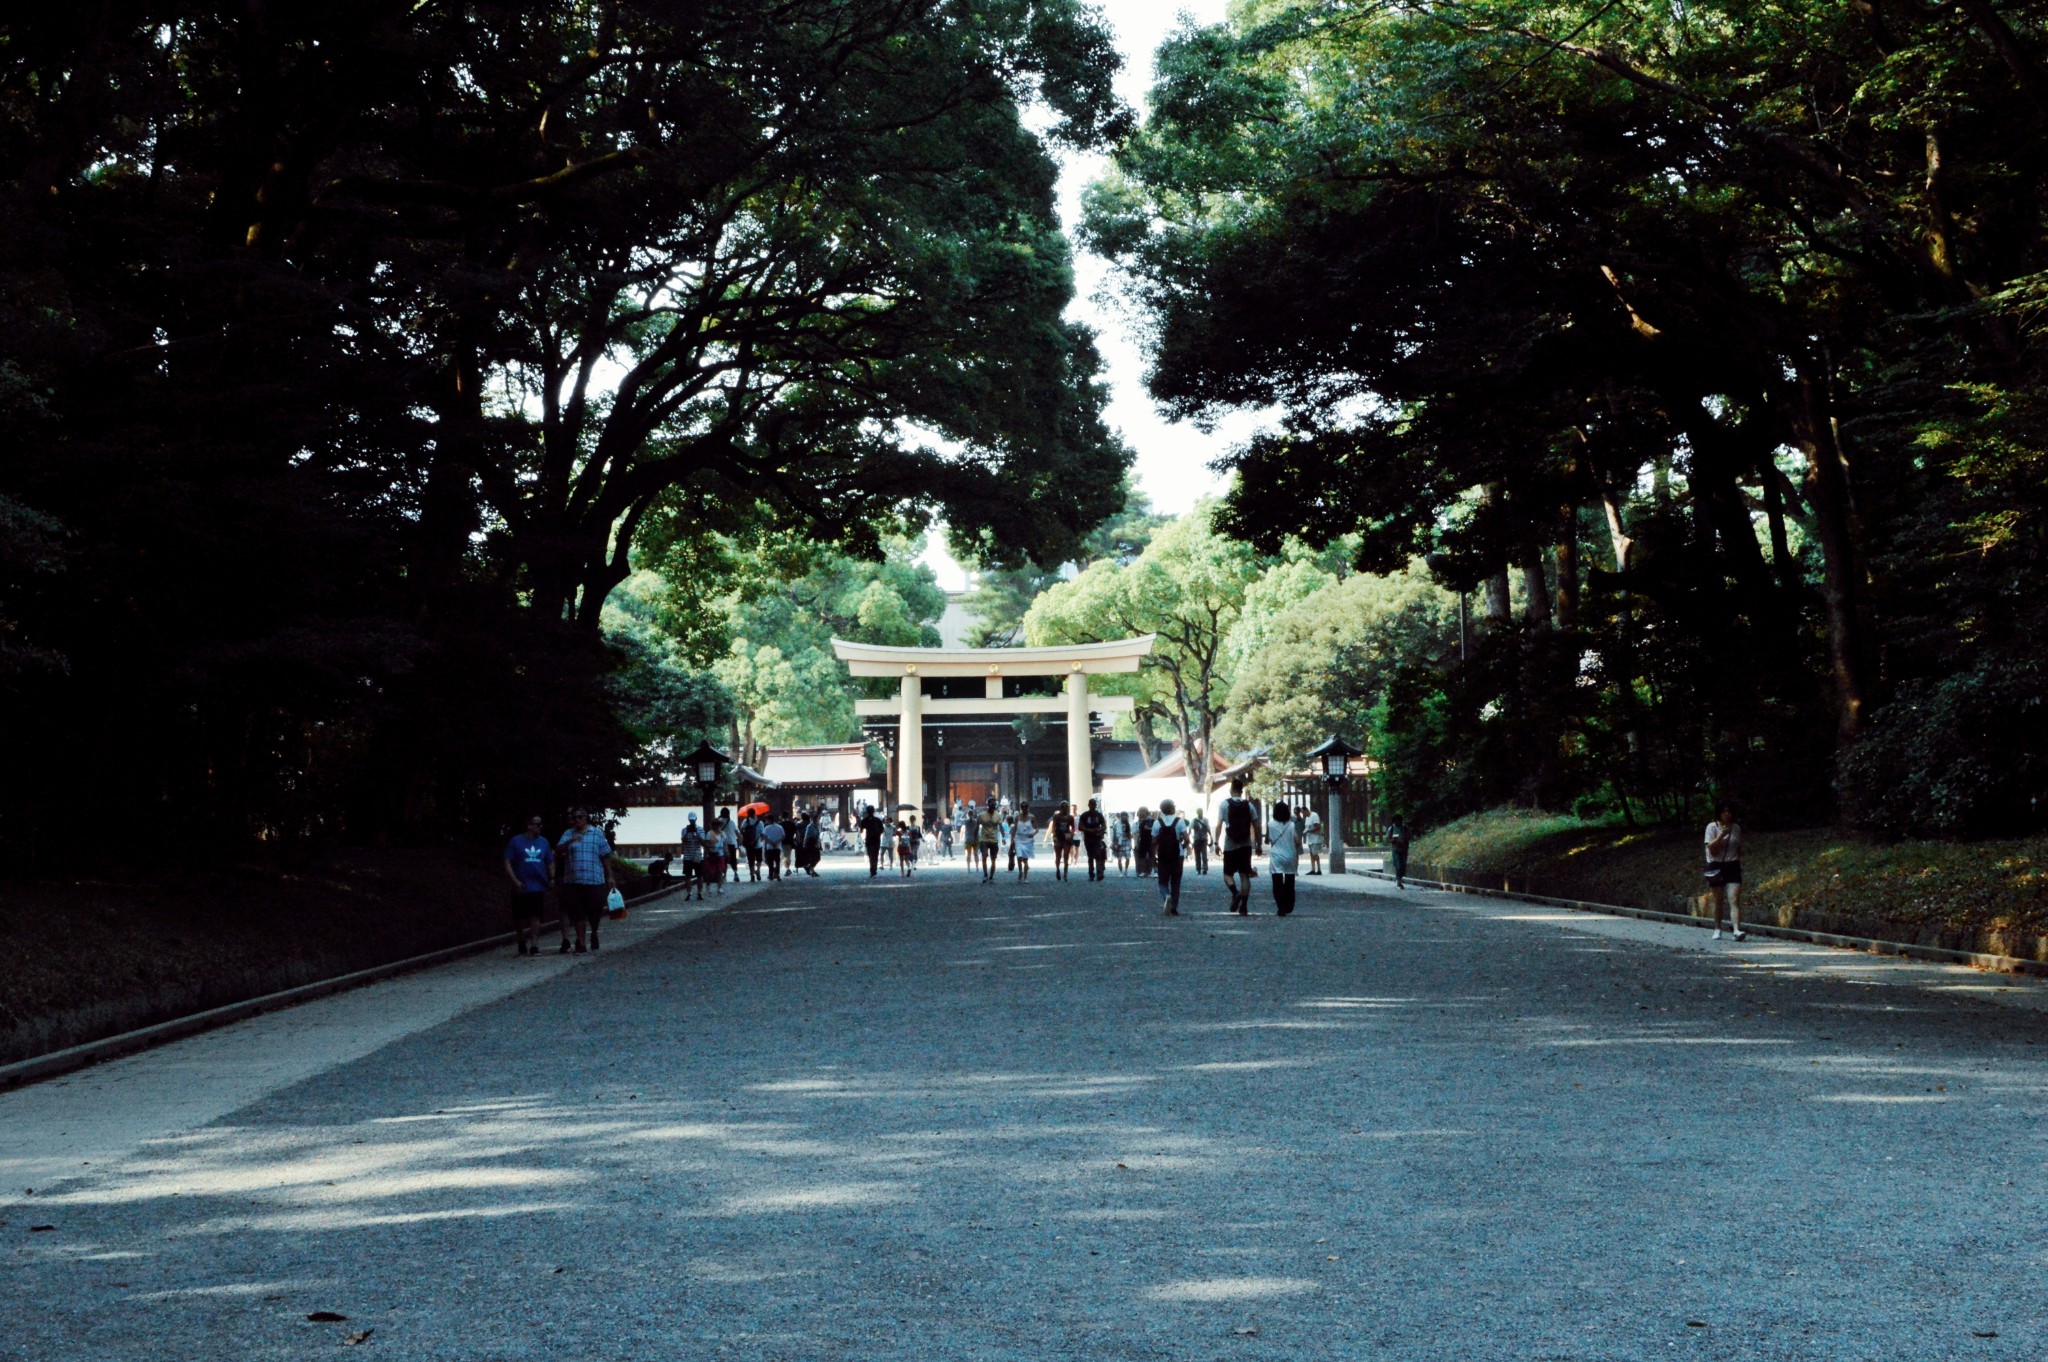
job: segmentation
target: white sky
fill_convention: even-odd
[[[1134,318],[1100,297],[1109,281],[1106,261],[1076,250],[1077,298],[1069,314],[1096,330],[1111,396],[1105,417],[1135,451],[1134,479],[1157,510],[1171,514],[1186,512],[1201,496],[1221,490],[1222,480],[1207,466],[1257,427],[1258,417],[1249,415],[1226,420],[1211,434],[1186,423],[1168,423],[1145,392],[1146,360]],[[1101,0],[1101,6],[1125,60],[1117,91],[1140,112],[1153,80],[1153,56],[1159,44],[1187,18],[1204,25],[1224,20],[1227,0]],[[1064,156],[1058,196],[1062,220],[1070,232],[1077,225],[1082,192],[1106,167],[1105,156]],[[936,542],[923,559],[938,572],[941,585],[956,590],[965,585],[964,573]]]

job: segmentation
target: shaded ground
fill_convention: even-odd
[[[2037,1291],[2047,1016],[1823,966],[1784,972],[1770,950],[1680,951],[1493,912],[1484,916],[1306,881],[1297,918],[1160,917],[1134,882],[978,886],[944,874],[909,885],[828,879],[785,885],[428,1030],[5,1210],[0,1358],[299,1358],[372,1330],[362,1345],[407,1358],[1754,1358],[2028,1357],[2048,1340]]]
[[[2048,837],[1977,842],[1911,842],[1883,845],[1846,838],[1836,828],[1744,832],[1744,916],[1781,925],[2048,961]],[[1519,892],[1676,912],[1705,912],[1700,831],[1689,828],[1630,828],[1505,807],[1464,818],[1415,841],[1410,866],[1425,877],[1469,884],[1509,882]]]
[[[270,863],[102,872],[94,876],[0,883],[0,930],[34,948],[18,952],[0,975],[0,1065],[227,1004],[510,931],[506,878],[494,856],[471,849],[402,850],[366,848],[330,854],[285,868]]]

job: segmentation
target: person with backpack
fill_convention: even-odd
[[[1082,812],[1076,822],[1084,847],[1091,882],[1106,880],[1106,839],[1108,824],[1099,807],[1099,799],[1090,797],[1086,811]]]
[[[1156,871],[1163,907],[1163,915],[1177,916],[1188,835],[1187,823],[1176,816],[1174,802],[1170,799],[1162,801],[1158,817],[1149,826],[1146,839]]]
[[[748,812],[739,820],[738,831],[739,843],[745,855],[749,876],[752,881],[758,881],[762,878],[761,820],[754,812]]]
[[[1284,917],[1293,913],[1296,900],[1296,887],[1303,822],[1293,816],[1289,804],[1275,803],[1268,832],[1268,869],[1277,916]]]
[[[1189,840],[1197,875],[1206,876],[1209,860],[1208,854],[1211,841],[1211,828],[1199,807],[1189,826]]]
[[[1133,845],[1135,873],[1140,877],[1150,878],[1154,872],[1154,862],[1151,844],[1151,831],[1153,816],[1150,806],[1140,806],[1133,824]]]
[[[683,897],[701,900],[705,871],[707,839],[698,825],[698,814],[691,812],[679,838],[684,867],[684,880]]]
[[[1231,893],[1230,912],[1249,916],[1250,887],[1253,876],[1252,858],[1262,844],[1262,831],[1256,806],[1244,796],[1245,780],[1240,776],[1231,781],[1231,796],[1225,800],[1219,812],[1219,822],[1222,832],[1222,866],[1224,880]]]

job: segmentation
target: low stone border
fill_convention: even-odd
[[[508,932],[244,1000],[0,1066],[0,1090],[80,1069],[250,1018],[514,943],[518,933]],[[629,901],[629,909],[661,901],[682,889],[681,883]]]
[[[1948,964],[1958,964],[1998,972],[2048,977],[2048,963],[2008,956],[1965,951],[1758,923],[1743,925],[1745,935],[1764,936],[1857,951]],[[1405,882],[1440,890],[1595,913],[1705,928],[1711,926],[1713,920],[1649,909],[1511,892],[1497,888],[1437,881],[1409,875]],[[1395,878],[1384,870],[1350,870],[1349,874],[1390,881]]]

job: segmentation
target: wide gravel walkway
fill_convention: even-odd
[[[1708,949],[1704,934],[1332,880],[1306,880],[1294,919],[1223,917],[1220,885],[1189,878],[1193,915],[1165,920],[1140,881],[1056,883],[1046,867],[1030,884],[979,885],[956,869],[873,885],[846,872],[773,887],[574,968],[499,957],[533,982],[295,1081],[198,1128],[172,1131],[0,1204],[0,1358],[261,1361],[356,1348],[403,1359],[1251,1359],[2040,1358],[2048,1349],[2043,1298],[2048,1022],[2034,985],[1982,994],[1963,971],[1870,969],[1861,957],[1762,943]],[[0,1095],[0,1136],[50,1148],[29,1093]],[[175,1046],[131,1062],[188,1083]]]

